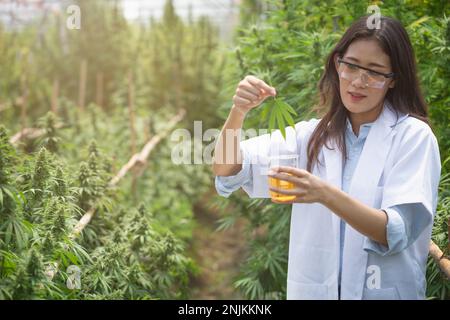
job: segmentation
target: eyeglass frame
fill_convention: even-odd
[[[346,61],[341,58],[336,59],[339,64],[342,63],[343,63],[347,65],[355,67],[362,70],[369,71],[382,76],[385,78],[390,79],[388,78],[393,78],[395,77],[395,73],[391,72],[386,74],[381,72],[370,69],[353,63]]]

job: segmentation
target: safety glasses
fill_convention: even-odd
[[[390,77],[391,78],[395,77],[393,72],[387,74],[372,70],[368,68],[351,63],[339,58],[338,57],[337,61],[339,65],[339,73],[340,77],[351,82],[355,80],[359,77],[365,86],[366,87],[382,89]]]

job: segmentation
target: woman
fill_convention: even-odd
[[[413,50],[407,32],[398,20],[382,16],[380,29],[368,29],[365,16],[356,21],[345,33],[329,56],[319,86],[322,106],[328,107],[328,111],[322,118],[296,123],[295,129],[287,128],[285,141],[279,131],[240,142],[240,131],[246,114],[270,96],[276,96],[276,90],[257,78],[248,76],[239,83],[230,113],[216,145],[213,167],[218,193],[225,196],[241,187],[252,197],[269,198],[269,189],[278,193],[295,196],[295,200],[283,202],[272,200],[277,203],[292,204],[287,291],[287,299],[425,299],[426,283],[425,276],[432,226],[437,203],[437,194],[441,168],[438,144],[427,120],[427,108],[419,87]],[[292,182],[296,188],[288,190],[269,187],[264,169],[267,157],[286,152],[300,155],[299,168],[280,167],[270,172],[271,177]],[[225,157],[234,159],[224,163],[219,160]],[[225,133],[230,131],[238,133],[233,137]]]

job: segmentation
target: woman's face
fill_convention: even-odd
[[[384,98],[389,88],[393,87],[395,82],[390,78],[383,78],[385,84],[380,88],[376,88],[367,85],[366,79],[362,80],[365,76],[357,76],[353,81],[343,78],[341,73],[339,77],[340,81],[340,94],[343,104],[350,113],[353,119],[357,119],[368,122],[375,121],[381,111],[383,104]],[[392,72],[389,56],[385,54],[375,39],[360,39],[352,42],[342,58],[342,60],[386,74]],[[339,68],[336,55],[335,60],[336,70],[344,70]]]

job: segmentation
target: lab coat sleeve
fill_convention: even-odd
[[[225,177],[221,176],[216,177],[216,190],[221,195],[227,197],[233,192],[242,187],[244,191],[248,194],[250,198],[268,198],[270,197],[267,178],[268,162],[268,158],[270,154],[271,144],[275,144],[273,135],[266,134],[245,140],[240,142],[240,148],[243,160],[242,170],[233,176],[229,176]]]
[[[242,167],[240,171],[236,175],[230,176],[215,176],[215,186],[218,193],[220,195],[227,198],[235,191],[243,186],[251,183],[252,179],[252,172],[249,158],[246,154],[245,150],[241,147],[241,152],[243,159]]]
[[[423,205],[416,203],[407,203],[384,209],[388,218],[386,234],[387,234],[387,238],[388,246],[381,245],[377,242],[367,238],[364,249],[378,254],[382,256],[392,255],[400,252],[405,249],[417,239],[421,233],[426,227],[428,223],[427,213],[421,212],[423,209]]]
[[[388,255],[397,253],[405,249],[415,241],[425,229],[433,223],[434,215],[436,210],[438,195],[438,188],[441,170],[440,156],[437,141],[431,130],[423,129],[417,129],[414,134],[408,134],[398,149],[395,163],[385,178],[381,208],[387,213],[388,219],[387,227],[388,248],[366,238],[364,245],[365,251],[374,251],[381,255]]]

